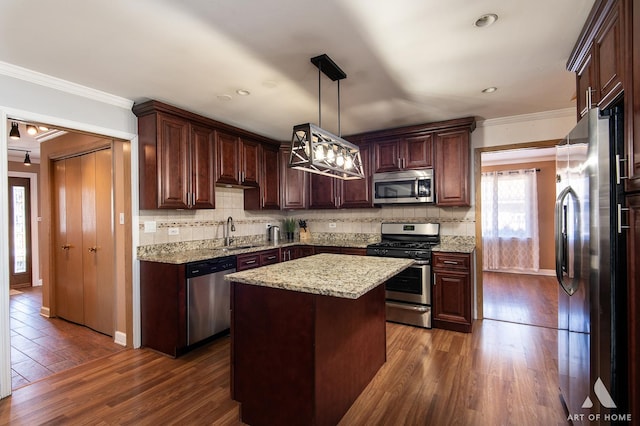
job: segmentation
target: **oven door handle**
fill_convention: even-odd
[[[430,310],[429,306],[418,305],[414,305],[403,303],[398,303],[390,301],[386,301],[387,306],[401,309],[415,311],[424,313]]]
[[[414,184],[414,195],[416,199],[419,199],[419,192],[418,194],[419,188],[419,178],[416,178]]]

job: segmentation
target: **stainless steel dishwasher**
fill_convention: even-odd
[[[191,345],[215,336],[225,334],[230,329],[230,284],[223,279],[225,275],[236,271],[236,256],[227,256],[204,261],[190,263],[186,265],[187,291],[187,343]]]

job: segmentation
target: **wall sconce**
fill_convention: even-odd
[[[11,129],[9,135],[10,138],[16,140],[20,139],[20,134],[17,122],[12,122],[11,127]]]
[[[340,134],[340,80],[346,78],[346,74],[325,54],[310,59],[318,69],[318,90],[319,118],[318,126],[308,123],[294,126],[291,144],[291,151],[289,163],[289,167],[309,172],[346,180],[360,179],[364,178],[364,172],[359,147],[321,128],[321,72],[334,81],[338,81],[338,129]]]

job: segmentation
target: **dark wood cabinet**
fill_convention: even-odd
[[[371,170],[371,149],[369,144],[363,144],[359,146],[361,158],[365,175],[364,179],[349,180],[345,180],[309,173],[309,208],[316,209],[359,208],[364,208],[373,207],[371,181],[372,183]]]
[[[216,183],[235,185],[240,184],[240,169],[239,160],[240,156],[239,149],[239,137],[234,135],[229,134],[222,132],[217,132],[216,139],[217,164],[216,171]]]
[[[147,347],[174,357],[178,356],[187,351],[187,297],[185,265],[140,261],[140,305],[141,327],[141,343],[143,347]]]
[[[305,245],[298,245],[294,246],[284,247],[280,249],[281,255],[281,261],[283,262],[309,256],[315,254],[314,247]]]
[[[315,246],[315,254],[325,253],[338,254],[359,255],[363,256],[366,255],[366,248],[349,247],[327,246]]]
[[[437,133],[435,140],[435,154],[437,166],[434,171],[436,204],[440,206],[470,206],[470,132],[466,129]]]
[[[626,14],[623,20],[629,29],[625,33],[631,32],[629,39],[631,39],[631,49],[626,49],[626,55],[629,65],[630,72],[625,75],[624,85],[627,89],[625,93],[625,124],[627,128],[626,158],[629,163],[627,168],[629,177],[625,182],[627,191],[640,191],[640,7],[634,7],[636,3],[631,4],[631,10],[629,10],[629,2],[625,2],[626,8],[622,9]],[[629,55],[629,50],[631,50],[631,55]]]
[[[624,69],[623,40],[622,28],[620,18],[620,10],[623,5],[623,1],[617,1],[610,11],[607,15],[600,29],[596,35],[593,44],[593,54],[595,61],[597,72],[595,78],[596,103],[601,108],[605,108],[611,105],[622,92],[623,87],[622,82]]]
[[[593,98],[595,90],[592,89],[593,62],[591,61],[592,55],[590,52],[577,72],[577,87],[576,96],[578,120],[586,113],[596,100]]]
[[[338,208],[340,204],[339,195],[339,184],[338,179],[332,177],[309,173],[309,209],[334,209]]]
[[[628,349],[629,405],[630,412],[636,413],[640,412],[640,388],[636,385],[640,379],[640,366],[637,361],[640,356],[640,266],[637,261],[640,257],[640,193],[635,194],[627,197],[627,204],[629,208],[629,225],[627,243],[627,258],[628,268],[627,291],[627,305]]]
[[[260,177],[257,181],[261,184],[258,187],[244,189],[244,206],[245,210],[280,210],[280,155],[277,147],[269,145],[261,145],[259,152],[259,169]]]
[[[432,259],[432,268],[434,277],[433,284],[433,323],[434,327],[463,332],[471,332],[472,326],[472,307],[471,296],[472,268],[470,254],[433,252]]]
[[[182,117],[162,112],[147,111],[138,118],[138,124],[140,155],[140,209],[183,209],[198,208],[203,209],[215,207],[215,197],[213,181],[215,166],[215,153],[213,145],[214,129],[195,124]]]
[[[363,179],[339,181],[339,194],[340,192],[339,205],[340,208],[366,208],[373,207],[372,196],[371,152],[371,148],[369,144],[359,144],[361,158],[365,175]]]
[[[280,150],[280,172],[282,193],[281,208],[285,210],[304,209],[308,207],[307,173],[303,171],[288,167],[290,154],[290,148],[283,146]]]
[[[432,154],[432,135],[426,135],[404,138],[394,138],[390,140],[385,140],[377,141],[374,145],[375,173],[432,167],[433,163]]]
[[[260,183],[261,145],[257,142],[241,138],[240,140],[239,155],[239,170],[240,174],[239,183],[245,186],[251,186],[258,187]]]
[[[267,250],[237,255],[237,263],[236,270],[239,271],[247,270],[280,262],[280,249],[271,249]]]

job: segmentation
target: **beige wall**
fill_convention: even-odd
[[[484,166],[480,171],[485,172],[524,169],[536,168],[541,170],[537,176],[538,207],[540,250],[540,269],[552,270],[555,269],[554,225],[555,185],[555,161],[544,161],[542,162],[532,162],[494,166]]]

